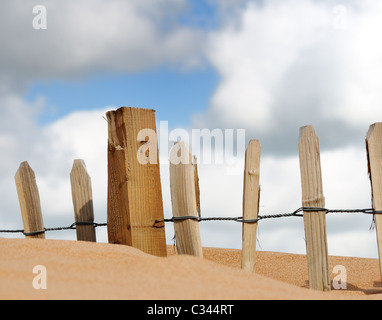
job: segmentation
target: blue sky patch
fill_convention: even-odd
[[[119,107],[123,106],[149,108],[157,110],[157,120],[173,122],[174,125],[187,125],[191,115],[196,112],[206,110],[209,104],[209,100],[218,82],[218,76],[212,68],[183,72],[163,68],[149,71],[133,74],[118,75],[114,74],[104,74],[76,81],[57,81],[37,82],[31,85],[25,97],[27,101],[32,102],[39,96],[43,96],[46,100],[47,106],[39,118],[39,124],[45,125],[57,120],[75,111],[100,109],[110,106]]]

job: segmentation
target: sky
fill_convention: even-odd
[[[242,216],[244,151],[238,139],[238,130],[245,130],[245,146],[250,139],[260,139],[262,148],[260,181],[261,185],[260,215],[294,211],[301,206],[301,188],[298,153],[299,127],[313,125],[320,140],[322,171],[326,208],[371,208],[371,192],[366,160],[365,139],[370,124],[382,121],[382,44],[378,40],[382,30],[382,4],[375,0],[322,1],[312,0],[207,0],[203,1],[191,0],[2,0],[0,4],[0,187],[0,229],[23,229],[14,176],[21,162],[28,161],[36,174],[45,226],[51,227],[72,225],[73,213],[69,176],[74,159],[84,159],[92,179],[96,222],[107,222],[107,123],[104,118],[106,112],[124,106],[155,109],[158,126],[165,123],[173,134],[201,129],[233,130],[237,149],[235,167],[227,161],[215,164],[199,163],[202,216]],[[371,216],[359,215],[327,215],[327,226],[329,255],[377,258],[376,230],[370,230]],[[304,228],[301,217],[263,221],[259,223],[258,250],[305,254]],[[233,222],[204,222],[200,224],[202,245],[212,247],[241,248],[241,225]],[[168,167],[165,150],[161,155],[161,175],[165,218],[172,217]],[[75,231],[47,233],[47,239],[75,240]],[[98,242],[107,242],[107,228],[97,228]],[[169,223],[166,227],[166,240],[172,245],[173,226]],[[46,9],[46,20],[42,20],[41,12],[32,11],[37,5]]]

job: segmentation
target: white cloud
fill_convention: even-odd
[[[366,258],[378,258],[378,252],[376,236],[375,231],[371,232],[359,231],[355,231],[353,230],[350,232],[338,234],[333,233],[328,235],[329,254],[336,256],[346,256]]]
[[[18,81],[20,86],[32,80],[62,77],[71,79],[102,71],[111,72],[135,72],[164,65],[177,66],[188,68],[201,65],[199,42],[204,38],[203,32],[180,25],[177,21],[178,15],[187,9],[187,0],[146,1],[94,0],[42,1],[38,4],[46,6],[48,19],[47,30],[37,31],[32,28],[34,1],[29,0],[21,2],[5,0],[0,3],[0,28],[8,31],[2,35],[2,53],[0,57],[2,68],[2,77],[9,77]]]
[[[29,104],[16,95],[10,93],[4,94],[0,98],[0,151],[1,155],[0,160],[0,190],[1,188],[0,197],[1,206],[0,213],[0,222],[2,226],[12,226],[20,230],[21,217],[17,212],[19,211],[17,194],[14,180],[14,176],[21,162],[25,160],[24,156],[27,155],[37,159],[36,148],[40,143],[45,144],[40,132],[34,120],[36,112],[40,107],[40,101],[33,104]]]
[[[45,128],[42,133],[49,139],[49,143],[46,147],[46,158],[45,162],[49,164],[40,169],[40,190],[45,196],[45,210],[51,215],[62,215],[68,212],[72,211],[72,204],[69,175],[71,171],[74,159],[83,159],[85,162],[90,175],[92,179],[93,189],[93,200],[100,213],[99,219],[106,221],[105,208],[107,188],[107,123],[104,118],[105,114],[108,109],[83,112],[75,112]]]
[[[0,171],[1,204],[0,217],[1,229],[23,229],[14,176],[21,162],[28,161],[35,173],[39,191],[44,220],[46,227],[69,226],[74,220],[69,176],[74,160],[80,158],[84,158],[92,178],[94,202],[96,207],[96,218],[98,222],[106,222],[106,207],[107,177],[106,156],[107,124],[103,117],[107,110],[101,110],[75,113],[44,128],[38,128],[31,113],[34,107],[12,96],[2,98],[4,106],[0,111],[2,124],[0,128],[0,152],[2,153]]]
[[[320,131],[324,149],[358,143],[358,137],[363,139],[369,125],[382,119],[381,99],[382,65],[380,58],[382,47],[377,40],[382,28],[381,16],[382,5],[374,1],[349,1],[345,6],[346,29],[336,27],[339,17],[337,11],[333,11],[334,5],[328,1],[315,1],[295,0],[291,1],[264,1],[260,4],[251,0],[240,14],[230,21],[229,18],[224,26],[210,34],[207,50],[208,59],[221,76],[221,80],[211,99],[210,105],[206,113],[195,118],[194,126],[246,128],[253,138],[258,138],[265,142],[269,152],[282,154],[293,153],[292,144],[300,126],[312,124]]]

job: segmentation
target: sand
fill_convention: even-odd
[[[240,270],[240,250],[209,248],[204,248],[205,259],[175,255],[173,247],[168,246],[169,258],[161,258],[150,256],[134,248],[108,244],[53,240],[21,239],[0,239],[0,300],[27,299],[52,299],[56,300],[85,299],[172,300],[261,300],[265,299],[280,300],[299,300],[382,299],[382,291],[378,260],[343,257],[330,257],[331,268],[338,264],[346,267],[348,277],[347,282],[348,289],[326,293],[309,290],[305,256],[270,252],[257,252],[256,274]],[[32,272],[35,265],[44,265],[47,271],[47,290],[34,290],[32,283],[37,274]]]

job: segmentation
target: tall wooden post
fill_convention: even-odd
[[[180,142],[175,144],[170,153],[170,181],[173,216],[178,217],[190,216],[195,217],[199,216],[198,210],[196,189],[195,174],[196,169],[193,163],[193,158],[184,142]],[[176,240],[177,250],[179,254],[192,255],[198,257],[203,258],[203,254],[200,236],[199,223],[196,219],[186,219],[188,220],[175,221],[174,225]]]
[[[331,291],[330,279],[326,229],[326,211],[304,212],[304,220],[309,279],[310,288],[321,291]],[[319,141],[312,125],[300,128],[299,146],[300,156],[300,165],[302,189],[302,199],[303,207],[325,208],[325,199],[323,193]]]
[[[22,162],[16,174],[15,179],[19,200],[24,228],[24,233],[26,234],[26,238],[36,238],[45,239],[44,224],[42,214],[39,194],[35,174],[27,162]]]
[[[83,160],[75,160],[73,166],[70,176],[71,180],[72,196],[76,226],[77,240],[80,241],[96,242],[96,234],[94,225],[81,225],[81,223],[94,223],[94,211],[92,191],[91,178],[87,171],[85,163]]]
[[[260,184],[260,158],[261,150],[260,141],[256,140],[251,140],[246,151],[245,162],[244,181],[243,204],[243,219],[248,220],[257,219],[259,210]],[[243,223],[243,228],[242,261],[242,269],[247,271],[254,272],[255,268],[256,245],[257,235],[257,223]]]
[[[370,126],[367,136],[366,141],[368,164],[370,180],[371,180],[373,209],[377,211],[382,211],[382,123],[376,123]],[[378,214],[374,215],[377,237],[378,249],[380,265],[381,277],[382,277],[382,214]]]
[[[110,243],[129,245],[139,249],[146,253],[158,256],[167,256],[166,240],[164,227],[160,228],[155,227],[156,221],[164,221],[162,194],[160,176],[158,147],[156,129],[155,110],[123,107],[115,111],[108,112],[107,117],[109,125],[108,156],[108,235]]]

